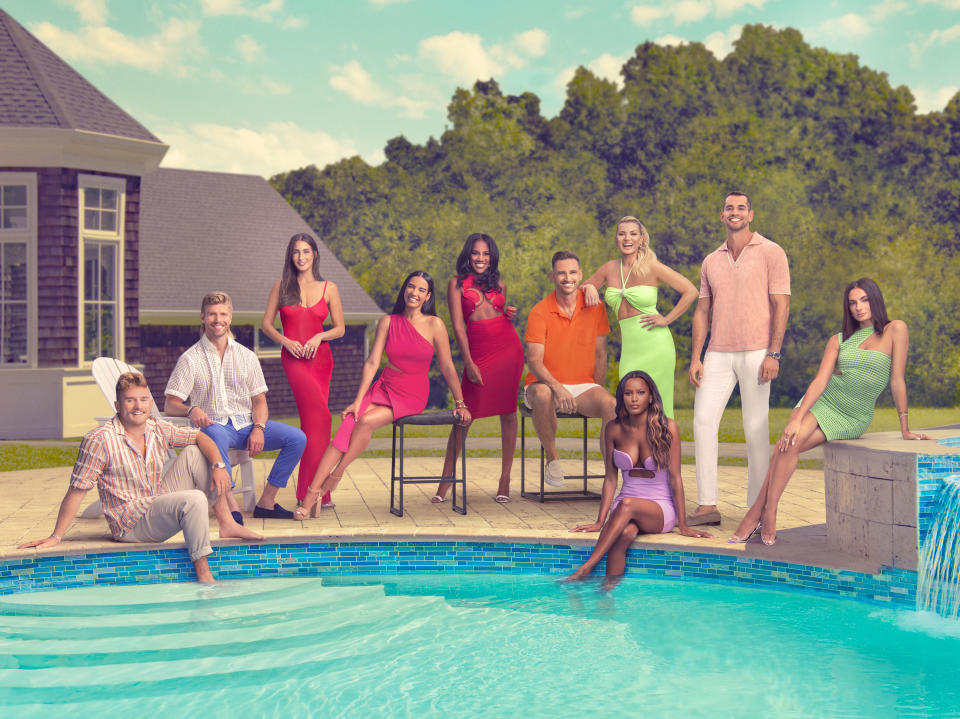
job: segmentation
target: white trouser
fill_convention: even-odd
[[[759,378],[761,365],[766,354],[766,349],[737,352],[707,352],[704,359],[701,383],[695,394],[694,419],[694,433],[698,505],[709,506],[718,504],[718,433],[721,417],[735,385],[739,384],[748,462],[748,507],[758,497],[768,469],[770,453],[769,430],[769,406],[770,382],[760,383]]]

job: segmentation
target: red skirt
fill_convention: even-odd
[[[462,379],[462,388],[465,401],[473,419],[512,413],[517,411],[518,392],[524,364],[524,353],[520,339],[510,320],[502,315],[491,319],[466,322],[467,336],[472,358],[479,368],[483,385],[474,384],[464,375]]]

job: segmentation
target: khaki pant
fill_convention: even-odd
[[[135,525],[118,539],[125,542],[163,542],[182,530],[192,562],[212,553],[209,537],[209,512],[208,497],[210,492],[211,476],[208,462],[196,445],[186,447],[177,458],[165,467],[162,479],[164,493],[154,499],[147,511]],[[209,501],[216,501],[215,495]]]

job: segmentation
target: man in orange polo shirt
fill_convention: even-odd
[[[534,427],[546,454],[545,481],[554,486],[562,486],[564,477],[556,445],[557,411],[603,418],[601,433],[601,455],[603,451],[603,432],[607,424],[615,415],[615,399],[603,386],[607,366],[606,339],[609,329],[606,311],[602,305],[587,307],[579,287],[583,277],[578,256],[569,251],[559,251],[553,255],[551,277],[556,289],[533,308],[529,314],[525,337],[528,372],[524,392],[524,401],[531,410]]]

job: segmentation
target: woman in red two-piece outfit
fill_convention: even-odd
[[[344,335],[345,327],[339,292],[335,283],[323,280],[319,271],[318,248],[313,236],[299,232],[288,243],[282,277],[272,288],[262,322],[262,331],[269,337],[282,345],[281,362],[294,395],[307,443],[300,461],[296,494],[299,504],[303,499],[331,438],[331,414],[327,406],[333,365],[331,351],[327,343]],[[273,325],[279,310],[283,331],[282,335]],[[322,499],[322,507],[332,507],[331,496],[328,492]],[[329,316],[332,326],[324,331],[323,323]]]
[[[457,260],[457,275],[450,280],[448,287],[448,301],[453,329],[464,363],[462,383],[464,398],[473,419],[491,416],[500,416],[502,444],[502,469],[495,501],[505,503],[510,501],[510,477],[517,435],[517,398],[524,362],[523,347],[511,321],[517,314],[516,307],[505,305],[506,287],[499,274],[499,250],[491,236],[476,232],[468,237]],[[463,427],[453,427],[448,440],[443,475],[452,475],[460,440],[459,433],[468,431],[469,424]],[[450,483],[440,483],[432,502],[444,502]]]

